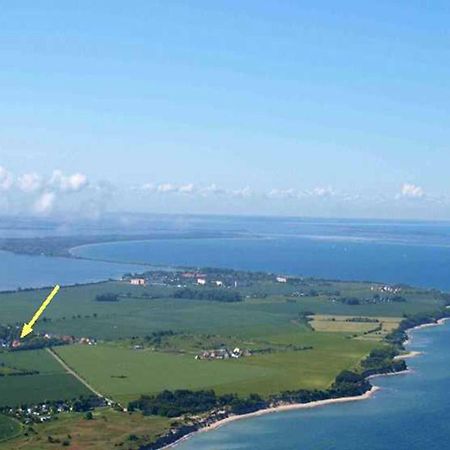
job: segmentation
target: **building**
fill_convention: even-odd
[[[206,286],[206,279],[202,278],[198,278],[197,280],[197,284],[200,285],[204,286],[205,284]]]
[[[287,278],[285,277],[278,276],[277,278],[276,276],[276,281],[280,283],[287,283]]]
[[[130,279],[130,284],[132,285],[141,286],[145,286],[146,283],[144,278],[134,278]]]
[[[195,278],[196,274],[197,273],[191,272],[185,272],[180,275],[184,278]]]

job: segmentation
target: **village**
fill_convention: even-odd
[[[242,357],[246,357],[251,356],[251,352],[248,350],[242,350],[239,348],[235,348],[231,350],[224,348],[214,350],[204,351],[194,357],[197,360],[221,360],[234,359],[238,359]]]
[[[114,405],[103,398],[91,396],[93,397],[62,401],[45,402],[31,405],[22,405],[16,408],[6,407],[1,409],[2,413],[13,417],[21,422],[25,425],[30,425],[36,423],[42,423],[57,419],[58,414],[66,412],[85,412],[89,413],[94,407],[110,406]]]
[[[247,287],[253,284],[251,277],[247,276],[244,278],[242,272],[226,271],[214,271],[212,270],[207,273],[200,271],[191,271],[179,272],[155,271],[146,273],[142,275],[136,276],[129,274],[123,277],[123,281],[125,281],[131,285],[143,287],[153,285],[158,286],[174,286],[178,288],[197,286],[206,286],[222,288],[228,288]],[[284,276],[274,275],[265,275],[267,279],[284,284],[289,282],[288,278]]]
[[[22,350],[42,348],[63,345],[79,344],[84,345],[97,345],[97,340],[90,337],[59,336],[47,333],[41,333],[34,336],[32,340],[26,341],[17,339],[10,336],[0,339],[0,348],[13,351]]]

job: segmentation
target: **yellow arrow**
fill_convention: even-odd
[[[37,311],[36,312],[30,322],[24,324],[21,333],[20,337],[21,339],[25,337],[32,332],[34,324],[35,324],[44,311],[60,289],[60,285],[56,285]]]

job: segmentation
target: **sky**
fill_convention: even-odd
[[[442,1],[326,1],[202,0],[64,1],[22,0],[18,2],[0,2],[0,214],[53,215],[68,213],[96,218],[106,211],[131,211],[163,213],[248,214],[335,217],[450,219],[450,118],[450,3]]]

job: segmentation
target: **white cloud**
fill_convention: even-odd
[[[425,194],[423,188],[417,185],[409,183],[404,183],[401,189],[401,195],[402,197],[411,198],[420,198],[424,197]]]
[[[335,193],[331,187],[330,186],[326,187],[321,186],[317,187],[316,187],[311,191],[309,193],[310,196],[319,197],[331,197],[335,195]]]
[[[195,188],[193,184],[191,183],[189,184],[183,185],[179,187],[178,192],[182,193],[183,194],[193,194],[195,190]]]
[[[230,191],[230,193],[233,197],[244,198],[248,198],[252,196],[253,194],[253,192],[249,186],[239,189]]]
[[[49,185],[55,187],[63,192],[77,192],[85,188],[88,184],[88,179],[86,175],[81,173],[75,173],[71,175],[65,175],[61,170],[55,170],[50,178]]]
[[[34,205],[34,209],[36,213],[42,214],[46,214],[52,211],[56,197],[55,193],[53,192],[45,192],[37,199]]]
[[[34,192],[40,189],[42,185],[42,179],[38,174],[34,173],[27,173],[20,176],[17,181],[17,184],[20,190],[24,192]]]
[[[199,190],[201,195],[205,196],[212,195],[222,195],[226,194],[226,190],[223,189],[219,187],[215,184],[214,183]]]
[[[0,190],[8,191],[12,186],[13,184],[13,177],[11,173],[7,171],[4,167],[0,166]]]
[[[173,184],[169,183],[164,183],[157,186],[156,191],[159,193],[172,193],[177,191],[177,186]]]
[[[280,199],[291,198],[295,198],[299,196],[299,194],[295,189],[291,188],[287,189],[272,189],[266,196],[272,199]]]
[[[140,185],[140,190],[144,191],[145,192],[155,192],[156,190],[156,188],[154,184],[152,183],[146,183],[141,186]],[[139,190],[139,188],[136,189]]]
[[[140,187],[140,190],[147,193],[173,194],[173,193],[178,194],[176,193],[183,194],[193,194],[197,191],[195,185],[191,183],[183,185],[179,185],[171,183],[164,183],[157,185],[152,184],[154,183],[146,183]]]

